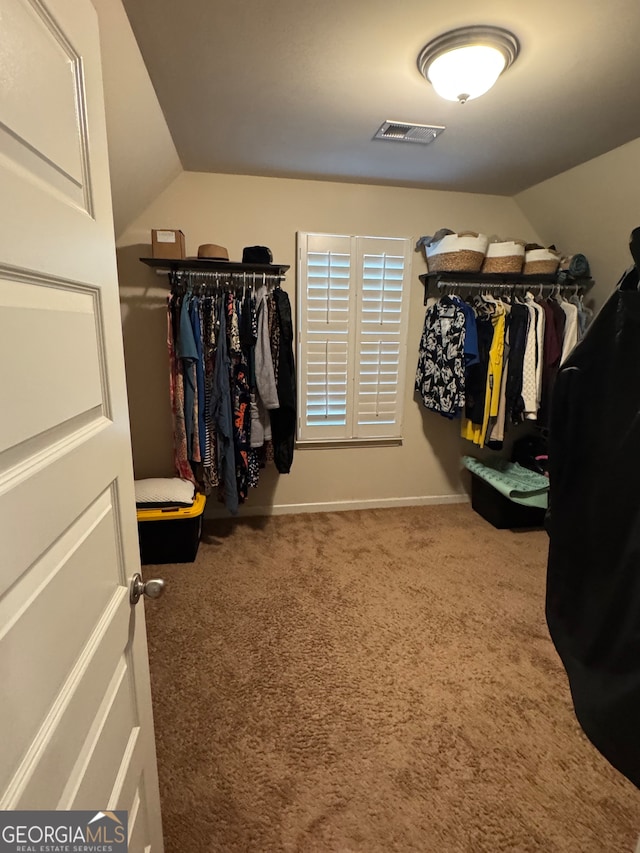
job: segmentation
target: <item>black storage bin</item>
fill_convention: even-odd
[[[483,479],[472,473],[471,496],[472,508],[495,527],[499,529],[507,529],[542,528],[546,510],[542,508],[524,506],[508,499]]]
[[[175,507],[151,509],[141,509],[137,511],[141,564],[187,563],[195,561],[200,541],[203,515],[206,499],[204,495],[197,495],[192,507]]]

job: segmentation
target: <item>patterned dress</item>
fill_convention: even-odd
[[[258,327],[255,296],[247,295],[243,303],[242,310],[241,341],[248,365],[248,378],[250,390],[253,400],[256,392],[255,349],[258,336]],[[254,488],[258,486],[260,473],[260,448],[250,447],[248,453],[248,486]],[[251,445],[251,431],[248,438]]]
[[[216,336],[216,324],[215,301],[212,297],[208,296],[201,300],[204,363],[205,375],[205,452],[203,462],[203,484],[205,494],[210,495],[219,483],[217,464],[216,431],[211,409],[211,397],[214,379]]]
[[[229,339],[229,347],[231,362],[231,389],[234,426],[234,440],[238,502],[242,503],[247,499],[249,482],[249,460],[251,415],[250,408],[251,396],[248,378],[248,365],[241,346],[239,331],[238,303],[233,294],[228,294],[226,303],[228,320],[230,332]]]
[[[465,336],[466,322],[465,313],[457,300],[446,295],[427,310],[421,339],[415,384],[415,389],[420,392],[425,408],[451,418],[458,416],[465,405]]]

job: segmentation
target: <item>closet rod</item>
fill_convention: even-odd
[[[263,285],[272,285],[279,286],[281,282],[285,280],[285,276],[270,273],[250,272],[185,271],[170,271],[170,284],[195,286],[202,285],[211,285],[232,287],[259,287]]]
[[[536,282],[535,280],[525,284],[521,283],[488,283],[480,282],[474,283],[462,281],[449,280],[449,281],[438,281],[437,286],[439,290],[452,287],[461,288],[466,288],[473,292],[492,291],[498,290],[509,291],[525,291],[540,292],[544,289],[553,290],[560,292],[567,291],[577,292],[581,290],[585,292],[593,286],[593,281],[573,281],[561,283],[555,282]]]
[[[550,294],[554,293],[572,295],[583,294],[587,292],[591,285],[575,282],[559,284],[553,283],[532,282],[528,284],[517,284],[497,283],[491,284],[448,281],[438,281],[437,286],[438,291],[454,295],[459,292],[466,291],[467,295],[487,293],[495,295],[502,293],[509,296],[522,295],[528,292],[539,298],[545,293]],[[424,304],[426,305],[428,297],[428,288],[425,288]]]
[[[471,293],[492,292],[496,290],[503,292],[525,292],[529,290],[536,293],[542,294],[543,290],[550,291],[578,293],[585,293],[593,287],[594,281],[590,278],[585,278],[558,282],[556,275],[477,274],[467,273],[438,272],[419,275],[420,280],[424,286],[424,305],[427,304],[428,293],[431,286],[436,285],[439,292],[448,287],[465,288]]]

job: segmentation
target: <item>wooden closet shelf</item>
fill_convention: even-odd
[[[159,270],[203,272],[251,273],[283,276],[290,269],[290,265],[262,264],[249,264],[245,263],[194,258],[178,259],[140,258],[141,262],[151,267]]]

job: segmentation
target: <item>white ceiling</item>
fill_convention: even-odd
[[[459,0],[447,4],[412,0],[203,0],[123,0],[185,170],[346,180],[510,195],[640,136],[640,3],[636,0]],[[473,24],[492,24],[510,29],[521,42],[521,55],[487,95],[463,105],[441,101],[417,70],[416,57],[425,43],[448,29]],[[385,119],[446,125],[446,132],[429,146],[371,140]]]

